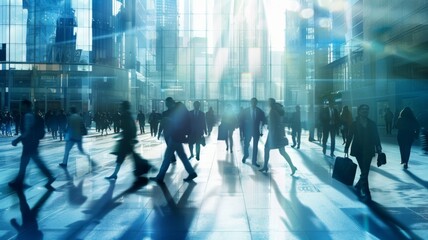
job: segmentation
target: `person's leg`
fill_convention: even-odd
[[[263,168],[259,170],[262,171],[263,171],[267,172],[268,168],[268,164],[270,156],[270,153],[269,142],[268,140],[265,144],[264,151],[264,161]]]
[[[254,136],[253,137],[253,143],[252,162],[253,164],[257,164],[258,154],[258,145],[260,136],[258,135]]]
[[[109,180],[115,180],[117,179],[117,175],[121,167],[121,166],[125,159],[127,154],[119,153],[116,160],[116,165],[114,171],[110,176],[106,177],[105,178]]]
[[[405,145],[404,143],[403,150],[403,154],[402,152],[404,163],[404,168],[407,169],[410,156],[411,150],[411,143],[406,143]]]
[[[251,137],[249,136],[244,136],[244,142],[243,151],[243,155],[242,162],[245,163],[247,157],[248,158],[249,156],[249,147],[251,139]]]
[[[10,181],[10,185],[20,186],[23,185],[26,171],[26,168],[29,162],[30,158],[30,152],[29,154],[26,150],[25,152],[25,147],[24,145],[23,150],[21,157],[20,165],[18,173],[16,178],[11,183]]]
[[[297,169],[292,162],[291,158],[290,157],[286,152],[284,147],[280,148],[279,147],[279,151],[280,153],[287,162],[289,165],[291,169],[291,175],[294,175]]]
[[[322,132],[322,140],[323,154],[326,154],[326,145],[328,138],[329,134],[329,130],[327,126],[325,127],[323,127]]]
[[[174,156],[174,152],[175,150],[172,142],[169,142],[167,145],[162,163],[158,173],[156,177],[151,179],[154,179],[152,180],[163,182],[164,179],[167,171],[171,163],[171,160]]]
[[[333,156],[334,156],[335,146],[336,130],[335,126],[330,126],[330,140],[331,144],[330,155]]]
[[[59,165],[63,166],[67,166],[68,159],[69,157],[69,153],[73,146],[75,142],[71,140],[67,141],[66,140],[64,155],[62,164]]]
[[[233,151],[233,130],[232,130],[228,132],[229,143],[230,149],[231,154]]]
[[[188,143],[190,154],[191,154],[189,158],[190,159],[194,157],[193,151],[194,147],[194,145],[193,141],[189,141],[189,145]]]
[[[200,160],[200,155],[201,147],[200,140],[197,140],[196,143],[196,160]]]
[[[48,179],[48,184],[46,185],[50,185],[55,179],[53,176],[53,175],[49,169],[48,169],[46,165],[42,160],[39,155],[38,151],[36,151],[30,156],[34,159],[33,160],[37,166],[41,171]]]
[[[187,171],[189,175],[187,178],[183,179],[185,181],[189,181],[197,177],[197,175],[189,161],[187,157],[182,144],[180,143],[174,142],[175,150],[175,151],[182,162],[186,171]]]
[[[291,147],[293,147],[293,149],[296,145],[296,136],[297,134],[296,129],[293,128],[292,131],[292,135],[291,133],[292,137],[292,143],[293,143]]]
[[[296,138],[297,144],[297,149],[301,148],[300,147],[301,139],[301,135],[302,129],[299,129],[297,132],[297,140]]]

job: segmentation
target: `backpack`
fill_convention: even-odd
[[[43,117],[42,117],[38,114],[34,114],[35,119],[35,123],[33,129],[35,138],[38,140],[43,139],[45,135],[45,121]]]

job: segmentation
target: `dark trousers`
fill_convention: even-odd
[[[362,193],[366,194],[370,194],[369,188],[368,177],[370,169],[371,163],[373,156],[359,156],[361,157],[356,157],[360,171],[360,177],[356,185],[354,186],[358,189],[361,190]]]
[[[301,139],[301,133],[302,129],[300,128],[296,129],[292,129],[292,136],[293,146],[296,146],[297,143],[297,147],[300,147]]]
[[[399,143],[399,147],[401,158],[401,162],[402,164],[406,164],[408,163],[411,151],[412,142],[409,143]]]
[[[335,149],[335,143],[336,131],[336,127],[333,125],[328,125],[323,127],[323,137],[322,141],[323,145],[323,150],[324,154],[326,150],[326,145],[328,138],[329,134],[330,136],[330,153],[333,154]]]
[[[253,148],[252,163],[256,163],[257,162],[258,148],[258,144],[260,136],[259,134],[255,134],[255,136],[246,136],[244,139],[244,148],[243,150],[244,154],[244,158],[247,158],[249,155],[249,147],[251,139],[253,139]]]
[[[26,167],[28,166],[30,159],[31,158],[39,169],[41,170],[44,175],[50,179],[54,178],[53,177],[51,173],[45,164],[40,157],[38,151],[37,146],[38,148],[38,143],[34,146],[23,145],[23,150],[22,152],[20,166],[18,174],[15,181],[18,183],[23,183],[24,181],[26,171]]]

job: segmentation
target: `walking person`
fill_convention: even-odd
[[[301,124],[301,117],[300,106],[296,104],[295,111],[292,115],[291,120],[292,138],[293,145],[291,147],[298,149],[300,148],[301,138],[302,127]]]
[[[232,154],[233,152],[233,133],[235,129],[237,126],[237,120],[238,122],[236,115],[232,110],[232,108],[231,104],[227,104],[225,108],[224,113],[222,117],[221,124],[224,129],[226,133],[226,137],[225,141],[226,145],[226,151],[228,151],[229,150]]]
[[[285,147],[288,143],[285,134],[285,128],[283,119],[285,115],[285,112],[282,105],[276,102],[276,100],[272,98],[268,98],[268,102],[270,109],[268,116],[268,127],[269,131],[265,145],[264,154],[264,164],[262,169],[259,170],[262,172],[268,172],[268,164],[270,156],[270,150],[274,149],[278,149],[280,154],[286,160],[289,165],[291,169],[291,175],[294,175],[297,169],[292,162],[291,157],[285,152]]]
[[[122,130],[120,133],[122,138],[118,141],[115,149],[113,154],[117,155],[116,161],[116,165],[113,173],[104,179],[111,180],[116,180],[119,171],[127,155],[132,154],[133,157],[135,170],[134,171],[134,176],[137,177],[148,172],[151,167],[147,160],[140,157],[134,150],[134,146],[138,141],[136,140],[137,134],[137,130],[135,122],[130,111],[131,106],[129,101],[123,101],[120,105],[120,127]]]
[[[338,111],[337,110],[334,106],[333,100],[331,98],[328,103],[328,107],[324,108],[321,113],[321,121],[323,130],[322,143],[323,151],[322,149],[324,156],[326,153],[326,144],[329,136],[330,134],[330,155],[331,157],[335,157],[334,153],[335,149],[335,145],[336,131],[339,124],[340,123]]]
[[[384,119],[385,121],[386,133],[388,134],[392,134],[392,130],[393,124],[394,115],[390,108],[386,108],[385,111]]]
[[[249,157],[249,149],[251,138],[253,141],[252,150],[252,165],[257,167],[261,166],[257,163],[258,153],[258,146],[259,140],[262,135],[262,128],[266,123],[266,119],[265,112],[258,107],[257,106],[258,101],[255,97],[250,100],[251,106],[243,110],[242,109],[241,118],[244,136],[244,146],[243,151],[244,155],[242,159],[242,163],[245,163],[247,158]]]
[[[346,140],[349,130],[350,126],[352,125],[353,119],[351,111],[350,111],[348,106],[344,105],[340,114],[341,128],[341,133],[343,141],[342,145],[344,145],[346,144]]]
[[[61,142],[65,136],[67,124],[67,118],[66,114],[65,114],[63,109],[61,109],[58,115],[59,133],[59,137]]]
[[[139,124],[140,134],[146,133],[145,132],[145,117],[144,113],[140,110],[137,116],[137,120]]]
[[[208,130],[208,136],[210,136],[214,125],[215,125],[216,119],[213,108],[211,107],[209,107],[208,111],[206,113],[206,122]]]
[[[48,179],[48,181],[44,186],[48,188],[52,188],[51,184],[55,181],[55,178],[42,160],[39,155],[38,148],[40,139],[44,137],[45,132],[44,127],[44,122],[41,116],[36,116],[32,111],[32,105],[31,101],[27,100],[21,100],[21,107],[23,112],[21,126],[21,134],[19,137],[12,141],[12,145],[15,146],[21,141],[23,146],[21,158],[19,171],[17,177],[13,181],[9,182],[9,186],[13,188],[19,188],[23,187],[24,183],[26,168],[31,158],[37,166]]]
[[[84,151],[82,143],[83,135],[88,134],[84,132],[86,128],[83,121],[83,118],[79,115],[76,107],[72,106],[70,109],[70,115],[67,120],[67,124],[65,136],[65,149],[64,153],[63,162],[58,165],[61,167],[66,168],[68,162],[69,154],[74,144],[77,144],[78,149],[81,154],[86,156],[92,167],[94,164],[89,154]]]
[[[189,159],[193,158],[193,150],[195,144],[196,146],[196,160],[200,160],[200,152],[201,148],[202,140],[207,133],[206,121],[204,112],[200,111],[200,108],[201,104],[198,100],[193,103],[194,108],[190,113],[190,127],[189,144],[189,148],[191,155]]]
[[[372,159],[375,155],[381,153],[382,149],[376,124],[372,120],[368,118],[369,106],[364,103],[357,108],[357,118],[352,124],[349,130],[344,151],[347,156],[351,143],[352,143],[350,155],[355,157],[358,163],[360,170],[360,177],[357,183],[354,187],[358,196],[362,201],[366,202],[371,200],[371,196],[369,188],[368,177]]]
[[[151,136],[152,136],[156,137],[158,134],[158,128],[160,120],[159,114],[154,110],[152,110],[152,113],[150,113],[148,122],[150,126],[150,130]]]
[[[397,139],[400,151],[401,159],[401,163],[404,169],[407,169],[412,145],[415,139],[419,138],[420,127],[419,123],[416,118],[413,112],[410,107],[405,107],[401,111],[397,121],[397,126],[396,126],[398,130],[397,135]]]
[[[163,183],[166,173],[171,163],[171,160],[173,157],[175,151],[183,164],[185,169],[188,172],[189,176],[183,179],[185,181],[190,181],[197,177],[196,173],[189,161],[187,157],[183,147],[183,143],[187,141],[187,136],[190,132],[190,128],[189,113],[184,104],[177,102],[171,97],[167,97],[165,100],[165,104],[168,109],[172,109],[170,113],[162,119],[164,135],[166,143],[166,148],[162,164],[158,173],[156,177],[152,177],[149,179],[159,183]]]

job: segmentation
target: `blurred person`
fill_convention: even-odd
[[[416,118],[413,112],[410,107],[405,107],[401,111],[397,121],[397,139],[400,151],[401,161],[401,165],[402,163],[404,169],[407,169],[410,156],[411,150],[412,145],[415,139],[419,138],[420,127],[419,123]]]
[[[148,161],[142,158],[134,151],[134,147],[138,140],[136,140],[137,134],[137,130],[135,121],[132,117],[131,110],[130,112],[131,106],[129,101],[123,101],[120,105],[120,119],[121,139],[116,143],[115,150],[111,153],[117,155],[116,161],[116,165],[113,173],[104,179],[111,180],[116,180],[120,169],[127,155],[132,154],[134,162],[134,175],[137,179],[141,175],[146,173],[152,168]]]
[[[293,144],[290,146],[294,148],[295,146],[298,150],[300,148],[301,138],[302,127],[301,124],[301,117],[300,106],[296,104],[295,111],[292,115],[291,119],[292,139]]]
[[[244,155],[242,159],[242,163],[245,163],[247,158],[249,157],[249,151],[250,141],[253,140],[252,148],[253,152],[252,153],[252,165],[257,167],[261,166],[257,163],[258,153],[258,146],[259,140],[262,135],[262,128],[266,123],[266,119],[265,112],[257,106],[258,101],[255,97],[250,100],[251,106],[243,110],[241,116],[242,126],[244,130],[244,140],[243,153]]]
[[[233,112],[231,104],[226,104],[225,108],[224,113],[221,120],[221,124],[225,131],[227,136],[225,140],[226,146],[226,151],[230,150],[229,151],[233,154],[233,133],[238,124],[237,121],[237,117],[235,113]]]
[[[145,133],[145,117],[144,113],[140,110],[137,116],[137,120],[139,125],[140,133],[141,134]]]
[[[196,146],[196,160],[200,160],[200,153],[202,141],[202,139],[207,133],[207,129],[205,116],[204,112],[200,111],[201,104],[198,100],[193,103],[194,109],[189,113],[190,119],[190,127],[189,144],[189,148],[191,155],[189,159],[193,158],[193,150],[195,144]]]
[[[21,108],[23,112],[22,116],[21,127],[21,135],[17,138],[12,141],[12,145],[16,147],[19,142],[21,142],[23,146],[19,170],[17,177],[13,181],[9,182],[9,186],[13,188],[19,188],[23,187],[26,170],[31,157],[37,166],[48,179],[47,183],[44,186],[48,188],[52,188],[51,184],[55,181],[55,178],[40,157],[38,150],[40,139],[44,137],[45,131],[44,121],[42,117],[33,113],[32,109],[32,105],[31,101],[27,100],[21,100]]]
[[[173,157],[175,151],[183,164],[185,169],[188,172],[189,176],[183,179],[185,181],[190,181],[197,177],[196,173],[189,161],[187,157],[182,144],[188,141],[188,137],[190,130],[190,126],[189,113],[187,109],[183,103],[177,102],[171,97],[167,97],[165,100],[165,104],[170,112],[162,118],[162,122],[163,126],[164,136],[166,143],[166,148],[163,160],[159,171],[156,177],[152,177],[149,179],[155,181],[158,183],[163,183],[166,173],[171,163],[171,160]]]
[[[372,160],[376,153],[378,154],[382,152],[381,144],[376,124],[372,120],[368,118],[369,106],[364,103],[357,108],[357,117],[350,127],[344,151],[347,156],[350,145],[351,149],[350,155],[355,157],[358,163],[360,170],[360,177],[357,183],[354,187],[358,196],[362,201],[366,202],[371,200],[371,196],[369,186],[368,177]]]
[[[353,119],[351,111],[350,111],[348,106],[344,105],[340,114],[341,128],[341,133],[343,141],[343,144],[341,145],[345,145],[346,144],[346,140],[349,130],[350,126],[352,125]]]
[[[388,134],[392,134],[392,130],[393,124],[394,115],[390,108],[386,108],[385,111],[384,118],[386,130],[387,135]]]
[[[215,125],[216,121],[216,119],[214,111],[212,107],[209,107],[208,111],[206,113],[206,121],[208,133],[208,136],[210,136],[214,125]]]
[[[89,154],[84,151],[82,141],[83,137],[86,133],[84,131],[86,127],[84,123],[83,119],[78,112],[76,107],[72,106],[70,109],[70,115],[67,120],[65,143],[65,149],[64,153],[63,162],[58,165],[61,167],[66,168],[68,162],[69,154],[75,143],[79,151],[82,155],[86,156],[90,164],[94,166],[94,164]]]
[[[274,149],[278,149],[282,157],[286,160],[289,165],[291,169],[291,175],[294,175],[297,169],[294,165],[289,155],[285,152],[285,146],[289,143],[285,135],[285,128],[283,119],[285,115],[285,112],[282,105],[276,102],[276,100],[272,98],[268,98],[268,102],[270,109],[268,116],[268,130],[269,128],[267,139],[265,144],[264,157],[264,164],[262,169],[259,170],[262,172],[268,172],[268,164],[270,156],[270,150]]]
[[[331,98],[328,102],[328,106],[324,108],[321,112],[321,122],[323,131],[322,136],[322,150],[324,155],[326,154],[326,150],[327,146],[326,146],[329,135],[330,137],[330,155],[331,157],[335,157],[334,153],[335,149],[335,141],[337,128],[340,123],[339,116],[337,109],[334,107],[334,103],[332,99]]]

